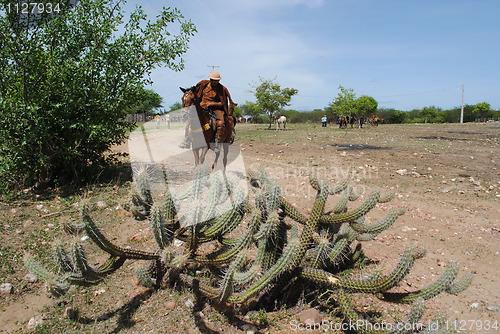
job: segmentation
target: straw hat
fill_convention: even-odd
[[[214,71],[213,72],[212,71],[208,77],[212,80],[216,80],[219,81],[221,78],[220,74],[218,73],[220,72]]]

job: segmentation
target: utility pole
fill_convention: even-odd
[[[463,123],[464,113],[464,85],[461,86],[462,92],[462,104],[461,108],[460,123]]]
[[[207,65],[207,67],[211,67],[213,72],[214,70],[215,72],[215,68],[219,68],[221,66],[213,65]]]

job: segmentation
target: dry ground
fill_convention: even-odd
[[[392,268],[407,244],[415,243],[426,248],[427,253],[401,285],[400,289],[415,290],[437,279],[451,260],[459,261],[463,272],[474,271],[476,275],[470,288],[458,296],[443,294],[429,301],[426,317],[438,310],[446,310],[449,318],[461,321],[477,320],[481,322],[499,320],[500,313],[494,309],[500,305],[499,279],[500,257],[500,191],[499,148],[500,124],[402,125],[384,125],[372,128],[340,130],[333,126],[323,128],[318,125],[290,124],[286,131],[265,130],[265,126],[241,124],[237,125],[237,139],[234,145],[239,148],[247,169],[264,169],[282,185],[285,197],[305,212],[311,207],[314,194],[308,183],[309,174],[332,183],[350,175],[358,191],[365,195],[374,188],[396,191],[397,197],[388,204],[380,205],[370,217],[373,221],[393,206],[406,208],[407,212],[390,228],[373,241],[364,243],[365,254],[372,260],[380,261],[386,269]],[[42,282],[30,283],[25,280],[26,271],[22,263],[23,252],[27,250],[50,264],[50,249],[55,239],[68,244],[72,239],[65,235],[62,227],[64,223],[78,218],[78,207],[84,200],[93,203],[105,201],[107,206],[96,213],[106,233],[115,236],[115,243],[134,247],[148,245],[147,222],[137,222],[121,207],[127,200],[130,185],[121,183],[97,186],[71,198],[43,197],[29,201],[0,204],[0,244],[1,260],[0,283],[11,283],[15,289],[11,295],[0,295],[0,332],[24,332],[29,318],[38,315],[45,317],[44,324],[35,330],[40,333],[242,333],[242,322],[207,305],[203,306],[187,289],[162,289],[140,303],[130,299],[138,292],[132,278],[139,263],[130,263],[109,279],[95,287],[72,289],[67,296],[56,301],[47,297]],[[256,323],[261,333],[287,333],[291,331],[290,323],[307,304],[288,309],[247,315],[246,321]],[[393,320],[402,314],[402,309],[363,297],[356,301],[361,310],[376,309],[383,319]],[[79,323],[63,317],[63,313],[69,305],[81,311]],[[324,319],[338,320],[335,315],[323,313]],[[165,308],[165,302],[174,302],[172,311]],[[469,333],[481,333],[475,323]],[[98,254],[97,250],[89,247],[89,254]],[[142,230],[138,241],[131,238]]]

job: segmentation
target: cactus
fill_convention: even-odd
[[[60,271],[56,274],[46,269],[28,254],[25,258],[26,267],[46,281],[50,291],[62,294],[73,284],[84,285],[96,284],[118,269],[127,261],[149,261],[136,272],[139,279],[146,287],[160,288],[164,276],[214,301],[232,304],[237,310],[241,304],[252,305],[265,304],[268,297],[299,292],[304,287],[320,296],[327,294],[329,298],[323,305],[327,307],[338,307],[347,321],[369,324],[357,311],[352,297],[359,293],[372,294],[384,302],[412,304],[406,320],[398,324],[410,328],[421,318],[424,310],[424,301],[444,292],[457,295],[470,285],[473,276],[470,272],[457,281],[458,264],[451,262],[441,278],[421,290],[404,293],[388,292],[406,277],[416,261],[426,254],[422,248],[411,245],[406,247],[398,264],[388,273],[377,270],[360,278],[355,269],[365,263],[362,241],[374,239],[378,234],[392,226],[404,210],[394,209],[377,222],[369,223],[368,213],[380,203],[389,202],[394,196],[394,191],[383,195],[377,190],[372,192],[354,209],[348,207],[360,197],[346,179],[333,186],[312,177],[310,183],[317,193],[309,216],[293,206],[284,197],[279,185],[263,172],[251,172],[252,191],[255,197],[255,205],[251,209],[248,194],[233,176],[208,172],[207,168],[196,168],[192,182],[181,192],[168,191],[162,200],[155,198],[148,183],[147,167],[136,179],[132,194],[131,212],[139,219],[149,219],[157,249],[148,250],[124,248],[112,243],[101,231],[87,206],[81,211],[82,228],[94,243],[108,255],[108,260],[98,268],[90,265],[83,247],[76,242],[69,252],[60,245],[56,247],[55,260]],[[327,209],[327,199],[334,194],[340,196],[333,208]],[[358,326],[359,333],[374,333],[368,326]],[[183,247],[174,246],[175,239],[183,241]],[[190,208],[183,212],[181,201]],[[398,333],[413,333],[406,329]]]

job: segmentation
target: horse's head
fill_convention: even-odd
[[[195,87],[194,86],[189,88],[185,88],[179,87],[180,89],[183,93],[183,95],[181,99],[182,103],[182,108],[186,108],[195,105],[199,102],[197,97],[194,91]]]

